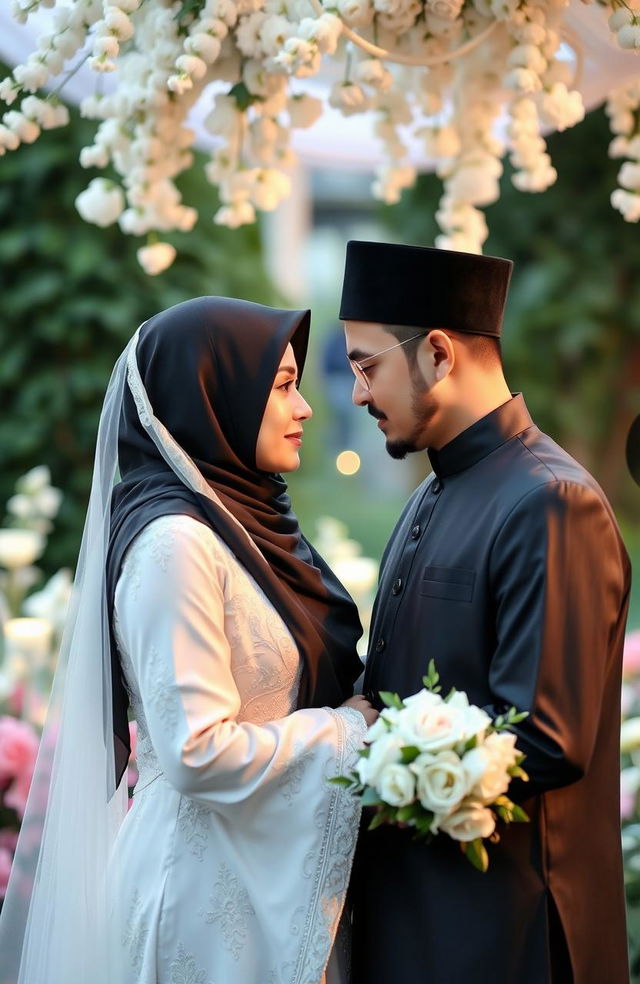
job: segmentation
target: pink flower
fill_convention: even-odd
[[[12,714],[18,717],[22,714],[26,689],[24,683],[18,683],[8,700],[8,707]]]
[[[6,847],[0,847],[0,899],[5,898],[12,862],[12,854]]]
[[[26,771],[14,781],[4,795],[4,801],[5,805],[14,810],[22,820],[25,811],[32,778],[33,766],[31,769]]]
[[[0,849],[7,849],[12,855],[15,851],[18,838],[18,832],[7,828],[0,829]]]
[[[12,717],[4,716],[0,718],[0,784],[15,779],[23,780],[26,776],[30,782],[38,749],[38,739],[32,727],[27,723]]]
[[[625,639],[623,655],[623,674],[627,677],[635,675],[640,673],[640,630],[636,630],[628,633]]]

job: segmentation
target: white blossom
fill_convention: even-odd
[[[92,180],[86,189],[78,195],[75,201],[76,208],[85,221],[104,227],[112,224],[118,219],[124,208],[124,196],[121,188],[113,182],[102,178],[97,178]]]
[[[156,242],[156,243],[142,247],[137,250],[137,260],[148,275],[156,275],[162,272],[172,264],[176,256],[176,250],[171,244],[164,242]]]
[[[299,94],[290,98],[287,103],[287,108],[292,127],[299,128],[307,128],[313,125],[320,117],[322,113],[322,104],[321,100],[307,94]]]

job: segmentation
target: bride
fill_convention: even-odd
[[[349,697],[361,667],[354,648],[361,628],[350,597],[299,530],[280,472],[296,470],[309,407],[297,389],[307,347],[310,313],[276,310],[238,300],[206,296],[177,305],[147,321],[136,333],[114,370],[101,420],[93,485],[72,605],[35,778],[0,927],[4,981],[32,984],[326,984],[347,981],[345,946],[334,944],[343,908],[359,818],[356,804],[327,778],[353,769],[365,731],[377,714],[363,697]],[[124,775],[129,755],[128,709],[137,722],[139,777],[128,813]]]

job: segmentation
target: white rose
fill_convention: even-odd
[[[491,718],[484,710],[474,705],[470,704],[466,693],[457,690],[448,700],[448,705],[459,709],[463,715],[463,723],[464,739],[467,740],[473,737],[482,737],[491,723]]]
[[[469,786],[468,775],[458,755],[450,751],[442,751],[436,754],[424,753],[417,757],[409,767],[417,778],[417,795],[424,808],[440,815],[452,813],[467,794]]]
[[[30,565],[40,556],[44,549],[45,541],[42,535],[34,530],[18,529],[0,529],[0,565],[11,570]]]
[[[92,180],[86,189],[78,195],[75,201],[76,208],[84,220],[102,227],[106,227],[116,221],[123,211],[125,202],[123,193],[121,188],[113,182],[102,178],[97,178]]]
[[[385,766],[380,773],[376,786],[381,798],[391,806],[400,807],[410,804],[415,798],[415,777],[406,765],[392,763]]]
[[[158,242],[151,245],[139,248],[136,253],[138,261],[147,274],[152,275],[156,275],[162,272],[172,264],[176,255],[176,249],[171,244],[163,242]]]
[[[453,813],[437,821],[437,829],[443,831],[457,841],[469,842],[479,838],[485,838],[491,836],[495,829],[495,818],[492,812],[481,804],[470,800]]]
[[[378,778],[386,765],[400,763],[402,742],[392,733],[386,733],[377,738],[371,745],[369,751],[369,756],[365,758],[360,758],[356,766],[356,771],[363,785],[377,786]]]
[[[444,702],[441,697],[426,690],[405,699],[405,708],[398,716],[398,734],[406,745],[415,746],[422,751],[434,753],[455,746],[463,737],[463,715],[459,709]]]
[[[500,734],[494,733],[488,737],[484,743],[466,753],[463,759],[463,764],[468,776],[471,795],[485,804],[493,803],[498,797],[507,792],[511,778],[506,770],[515,764],[518,752],[515,748],[516,735],[504,733]]]

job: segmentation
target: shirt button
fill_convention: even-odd
[[[399,594],[402,588],[403,583],[401,578],[397,578],[393,583],[392,588],[392,594],[395,596]]]
[[[416,524],[411,530],[411,539],[415,540],[420,536],[421,528],[419,524]]]
[[[432,493],[437,494],[441,491],[442,487],[441,481],[437,478],[432,482],[431,489]]]
[[[379,653],[383,651],[385,647],[385,640],[381,637],[377,642],[375,646],[375,651]]]

